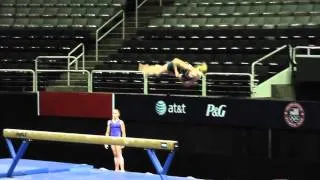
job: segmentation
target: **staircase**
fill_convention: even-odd
[[[135,22],[135,10],[133,2],[129,1],[126,7],[125,14],[125,39],[122,39],[122,24],[121,24],[111,32],[102,40],[99,43],[99,58],[96,62],[95,47],[95,42],[86,43],[85,46],[86,46],[85,63],[86,70],[90,71],[94,69],[101,70],[109,70],[120,69],[124,67],[126,69],[134,67],[132,66],[118,66],[118,64],[110,61],[110,55],[118,53],[118,50],[122,45],[125,40],[128,40],[136,36],[137,29]],[[67,73],[62,73],[59,80],[53,80],[49,81],[48,86],[44,89],[47,91],[71,91],[75,92],[88,91],[87,82],[87,77],[81,73],[71,73],[70,78],[70,86],[67,86]],[[159,15],[162,9],[159,5],[159,0],[148,0],[139,10],[139,21],[138,28],[144,28],[148,24],[149,20]],[[95,37],[95,32],[92,32],[91,37]],[[165,3],[171,3],[173,2],[167,1]],[[136,70],[135,68],[130,70]]]

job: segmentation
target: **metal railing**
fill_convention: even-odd
[[[32,84],[32,88],[33,90],[31,91],[35,92],[37,91],[36,76],[36,74],[34,70],[30,69],[0,69],[0,72],[19,72],[24,73],[22,72],[32,73],[32,79],[33,79]]]
[[[305,58],[305,57],[312,58],[319,58],[320,56],[320,47],[318,46],[297,46],[293,48],[293,61],[296,65],[296,57],[300,57]],[[311,50],[319,50],[319,54],[313,54],[312,55]],[[302,53],[298,54],[297,51],[302,49],[307,51],[305,52],[307,53]]]
[[[78,59],[82,58],[82,70],[85,70],[85,47],[83,43],[81,43],[72,50],[68,53],[68,70],[70,70],[70,68],[74,63],[75,65],[75,69],[78,70]],[[72,56],[79,48],[83,48],[82,49],[81,53],[77,56]],[[73,61],[70,61],[70,57],[75,57]]]
[[[122,39],[125,39],[125,12],[122,10],[121,10],[118,12],[100,27],[96,30],[96,61],[98,61],[99,57],[99,42],[113,30],[117,27],[122,23]],[[101,37],[99,33],[102,30],[111,22],[116,18],[122,15],[122,19],[114,25],[106,32],[101,35]]]
[[[250,80],[249,82],[250,88],[250,93],[254,92],[253,91],[254,82],[252,77],[253,75],[249,73],[221,73],[209,72],[205,74],[202,78],[202,96],[206,96],[207,94],[207,75],[216,75],[229,76],[233,75],[231,76],[249,76]]]
[[[35,64],[36,80],[37,78],[37,73],[39,69],[38,64],[38,60],[41,59],[68,59],[67,70],[69,71],[70,69],[70,65],[69,67],[70,61],[70,59],[73,59],[72,62],[77,58],[74,56],[38,56],[38,58],[37,56],[35,60]],[[68,80],[68,85],[70,85],[70,72],[68,72],[67,78]]]
[[[135,24],[137,29],[138,27],[138,14],[139,12],[138,13],[139,8],[145,4],[148,0],[144,0],[139,4],[138,0],[135,0]],[[159,0],[159,5],[162,6],[162,0]]]
[[[148,84],[148,79],[147,77],[143,72],[139,71],[135,71],[119,70],[92,70],[91,73],[91,79],[92,85],[91,85],[93,88],[93,75],[96,73],[132,73],[139,74],[143,75],[144,81],[143,90],[144,88],[144,94],[148,94],[148,86],[147,82]]]
[[[288,45],[284,45],[280,47],[264,56],[255,61],[251,64],[251,73],[253,80],[252,78],[252,82],[255,82],[256,81],[255,76],[256,78],[255,68],[256,70],[256,65],[266,59],[279,52],[288,47]],[[253,90],[256,85],[254,84],[253,84]]]
[[[38,70],[37,69],[36,74],[39,72],[70,72],[68,73],[72,72],[77,73],[77,72],[80,73],[86,73],[87,75],[87,84],[88,92],[92,92],[92,86],[91,86],[92,84],[91,79],[92,81],[91,74],[88,70],[61,70],[55,69],[51,70],[45,69],[47,70]],[[68,81],[67,83],[69,87],[70,85],[70,77],[68,77]],[[36,80],[35,84],[37,84],[38,79],[36,77],[35,82]],[[36,90],[37,92],[37,89]]]

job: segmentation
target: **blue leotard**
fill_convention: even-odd
[[[108,121],[108,122],[110,129],[110,134],[109,134],[110,136],[121,137],[122,133],[121,132],[121,120],[116,120],[115,122],[111,120]]]

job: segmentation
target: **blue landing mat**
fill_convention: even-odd
[[[83,164],[64,163],[62,162],[42,161],[35,160],[21,159],[18,163],[14,171],[13,176],[18,176],[31,174],[48,173],[53,172],[70,171],[70,170],[79,168],[82,169],[86,168],[87,169],[92,169],[93,167],[94,166]],[[8,170],[13,159],[9,158],[4,158],[6,159],[0,159],[0,177],[5,177]]]
[[[97,169],[87,169],[85,170],[79,170],[60,172],[51,173],[47,173],[28,175],[10,178],[10,180],[16,180],[14,179],[25,180],[44,180],[42,179],[51,180],[61,179],[76,180],[107,180],[105,179],[115,180],[160,180],[160,177],[161,176],[149,173],[126,172],[115,172],[111,170],[103,169],[105,170]],[[177,177],[171,176],[167,176],[168,180],[177,180],[190,179],[194,179],[196,178]],[[9,178],[5,178],[3,179],[8,179],[9,180]]]
[[[6,159],[0,159],[0,179],[17,180],[55,180],[59,179],[78,180],[103,180],[107,179],[114,180],[112,179],[121,180],[160,180],[160,176],[156,174],[147,173],[129,172],[115,172],[115,171],[102,168],[100,169],[94,169],[91,165],[56,162],[22,159],[19,162],[13,174],[13,177],[7,178],[5,176],[10,164],[12,161],[11,157]],[[188,177],[190,178],[185,177],[167,176],[168,180],[175,180],[192,179],[196,178]]]

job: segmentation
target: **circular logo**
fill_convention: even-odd
[[[284,118],[286,123],[291,127],[296,128],[300,127],[303,123],[305,119],[305,113],[303,108],[299,103],[293,102],[287,105],[284,111]]]
[[[157,114],[162,116],[163,115],[165,114],[167,110],[167,106],[165,102],[161,100],[157,102],[155,106],[155,109]]]

